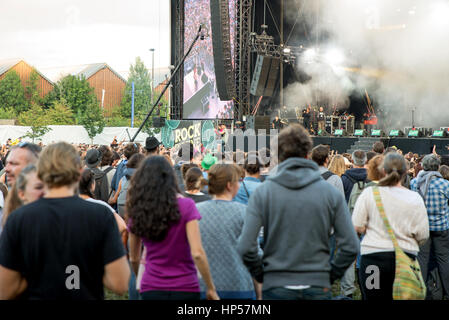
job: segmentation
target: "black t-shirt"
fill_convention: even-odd
[[[276,129],[280,129],[282,127],[282,123],[281,123],[280,119],[276,120],[277,119],[273,120],[274,128]]]
[[[44,198],[16,210],[9,217],[0,238],[0,265],[19,272],[24,276],[28,284],[27,288],[20,298],[25,299],[104,299],[103,284],[104,266],[124,256],[125,252],[114,216],[106,206],[86,201],[76,196],[72,197],[48,199]],[[73,284],[73,276],[75,272],[68,266],[76,266],[79,271],[79,289],[68,289],[66,283]]]

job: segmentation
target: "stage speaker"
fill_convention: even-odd
[[[404,137],[404,132],[400,130],[394,129],[389,132],[389,137]]]
[[[165,126],[165,118],[163,117],[154,117],[152,123],[153,127],[156,128],[160,128]]]
[[[280,60],[275,58],[258,55],[255,67],[251,84],[250,93],[255,96],[272,96],[275,89],[280,67]]]

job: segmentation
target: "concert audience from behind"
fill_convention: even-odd
[[[239,189],[239,174],[238,170],[234,164],[217,164],[212,166],[209,172],[209,193],[213,195],[213,199],[205,202],[200,203],[197,207],[202,217],[200,223],[201,238],[204,244],[204,248],[209,260],[211,270],[211,274],[217,289],[217,292],[221,299],[256,299],[254,284],[255,285],[261,298],[261,289],[259,285],[253,283],[251,276],[240,257],[237,248],[238,239],[242,231],[246,206],[233,200]],[[200,281],[202,292],[205,288],[203,281]]]
[[[44,194],[44,186],[42,182],[38,179],[36,166],[33,164],[31,164],[22,169],[8,195],[6,199],[4,208],[3,213],[3,217],[0,224],[0,231],[5,224],[8,217],[13,211],[24,205],[28,204],[41,198]]]
[[[113,165],[113,154],[110,148],[111,147],[109,147],[105,145],[101,145],[98,149],[101,154],[102,155],[100,164],[99,169],[106,174],[107,178],[108,192],[108,196],[110,195],[112,191],[111,184],[113,177],[115,174],[116,169]]]
[[[359,273],[361,288],[365,300],[379,299],[392,301],[393,285],[396,267],[394,246],[381,215],[376,204],[376,197],[373,193],[377,187],[368,187],[363,190],[356,203],[352,217],[353,224],[357,232],[365,235],[361,243],[361,259]],[[429,228],[426,210],[423,200],[418,194],[402,187],[401,181],[407,170],[403,156],[397,153],[390,153],[384,158],[383,166],[386,176],[379,181],[378,186],[379,197],[392,230],[397,237],[398,245],[411,259],[415,260],[420,250],[419,246],[423,244],[429,236]],[[376,265],[380,271],[378,288],[374,291],[369,285],[369,271],[372,265]]]
[[[378,153],[377,153],[373,151],[368,151],[366,154],[367,158],[367,162],[365,163],[367,163],[373,158],[377,155],[380,154]],[[380,155],[381,154],[382,154],[381,152]]]
[[[342,180],[344,188],[345,197],[348,202],[353,187],[356,182],[362,181],[366,182],[367,176],[367,172],[365,168],[366,158],[366,153],[361,150],[357,150],[353,152],[351,157],[353,161],[353,167],[345,172],[342,176]]]
[[[217,157],[216,157],[211,154],[206,154],[203,159],[201,163],[201,166],[203,170],[203,175],[205,179],[208,179],[208,172],[211,167],[218,162],[218,161]]]
[[[79,196],[83,199],[91,202],[100,204],[108,208],[113,214],[117,223],[118,229],[121,235],[126,229],[126,225],[124,221],[115,211],[110,205],[103,201],[95,199],[94,195],[95,185],[95,174],[91,169],[87,168],[82,171],[80,180],[79,185]]]
[[[126,218],[125,212],[125,208],[127,192],[129,187],[130,181],[131,178],[145,157],[142,153],[137,153],[132,155],[128,162],[126,164],[126,168],[123,173],[125,173],[119,183],[117,191],[114,196],[109,199],[109,204],[117,204],[118,213],[122,218]]]
[[[331,172],[340,177],[346,172],[345,158],[341,155],[334,155],[332,158],[332,159],[329,164],[328,169]]]
[[[258,154],[259,160],[261,164],[261,168],[260,179],[263,183],[269,174],[271,162],[271,156],[270,149],[266,148],[261,148],[258,152]]]
[[[25,299],[104,299],[104,287],[122,295],[128,290],[129,268],[115,219],[109,210],[104,206],[86,201],[76,195],[82,164],[75,148],[67,143],[61,142],[47,146],[40,155],[37,167],[38,178],[44,183],[46,193],[44,197],[14,211],[8,218],[0,238],[0,299],[12,299],[19,297]],[[78,277],[77,290],[67,290],[67,272],[76,272],[85,276]]]
[[[372,151],[378,154],[383,154],[385,150],[385,148],[383,143],[384,142],[378,141],[374,143],[372,147]]]
[[[111,184],[111,188],[113,193],[117,193],[119,183],[123,176],[124,176],[124,172],[126,168],[126,164],[129,159],[130,159],[132,155],[133,155],[140,152],[139,151],[137,144],[133,143],[129,143],[125,145],[123,152],[124,158],[117,166],[116,171],[113,177]]]
[[[422,166],[423,170],[419,172],[418,176],[412,180],[410,186],[412,191],[416,191],[424,199],[427,210],[427,214],[430,232],[429,240],[421,246],[418,258],[424,279],[427,283],[429,267],[428,269],[429,260],[431,256],[435,257],[443,289],[447,295],[449,291],[449,249],[449,218],[448,194],[449,190],[449,181],[445,180],[439,172],[440,159],[434,154],[428,154],[422,160]]]
[[[449,166],[445,165],[441,165],[438,170],[440,174],[441,174],[444,179],[449,180]]]
[[[160,146],[161,144],[156,137],[150,136],[146,138],[146,140],[144,150],[146,156],[155,155],[159,155],[161,147],[160,149]]]
[[[143,300],[195,300],[200,299],[200,291],[197,268],[206,285],[206,299],[219,299],[210,272],[208,261],[201,240],[198,222],[201,218],[193,200],[181,196],[174,170],[163,156],[153,156],[145,159],[139,167],[131,180],[126,203],[126,210],[129,217],[130,247],[130,260],[133,270],[137,275],[141,256],[141,242],[146,248],[146,258],[145,268],[140,285],[140,294]]]
[[[340,177],[336,174],[329,170],[328,171],[329,159],[329,153],[330,151],[328,146],[322,145],[318,145],[312,149],[311,159],[319,166],[319,171],[323,179],[325,180],[338,189],[344,196],[344,191],[342,181]]]
[[[240,187],[238,191],[233,200],[241,203],[247,205],[251,195],[254,191],[261,183],[260,179],[261,165],[259,160],[256,154],[249,154],[245,160],[245,163],[243,167],[245,176],[241,182]]]
[[[203,172],[196,165],[192,165],[185,174],[184,178],[185,192],[184,191],[185,196],[192,199],[196,203],[198,203],[209,200],[212,198],[207,194],[202,191],[208,184],[207,180],[203,176]],[[186,163],[182,168],[184,171],[184,167],[187,167]]]
[[[348,209],[342,194],[321,178],[317,164],[307,158],[312,146],[312,141],[305,128],[297,124],[292,124],[281,132],[278,138],[278,153],[279,163],[276,173],[272,175],[253,192],[248,203],[242,234],[239,240],[238,249],[248,269],[257,282],[263,283],[263,299],[331,299],[330,289],[333,282],[340,278],[356,257],[358,250],[358,240],[350,219]],[[330,241],[329,231],[333,229],[339,248],[333,260],[329,257]],[[267,228],[268,232],[264,236],[264,254],[260,257],[257,241],[261,227]],[[297,285],[308,286],[300,291],[290,287]]]
[[[184,182],[181,169],[182,165],[187,164],[192,162],[194,158],[194,147],[192,143],[183,143],[180,147],[177,154],[178,157],[175,165],[174,168],[180,191],[183,192],[185,189]]]

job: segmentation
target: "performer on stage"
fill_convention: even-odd
[[[326,115],[324,111],[323,107],[321,107],[319,108],[318,119],[318,133],[323,132],[325,131],[325,127]]]
[[[283,124],[279,118],[280,117],[276,115],[274,120],[272,122],[272,128],[275,129],[281,130],[283,128]]]
[[[310,125],[311,113],[311,109],[309,105],[307,108],[308,109],[303,110],[303,124],[305,128],[309,133],[310,131]]]

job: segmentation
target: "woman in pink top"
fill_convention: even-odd
[[[146,249],[145,269],[140,286],[141,297],[145,300],[187,300],[200,299],[200,289],[196,267],[200,273],[206,284],[207,290],[206,295],[208,299],[219,299],[210,274],[207,258],[201,242],[198,221],[201,217],[193,200],[180,196],[174,171],[165,158],[160,156],[152,156],[143,161],[131,180],[127,196],[126,209],[130,220],[130,261],[134,271],[137,274],[141,252],[141,245],[142,241]]]

